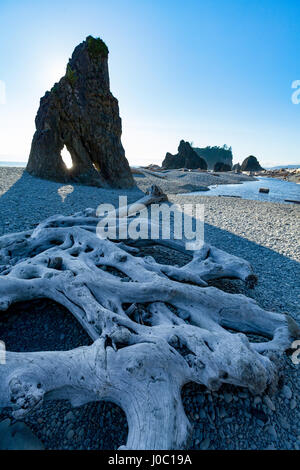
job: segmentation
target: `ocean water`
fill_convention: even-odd
[[[257,200],[268,202],[277,202],[284,203],[286,199],[290,199],[300,201],[300,184],[285,181],[273,178],[259,177],[258,181],[247,182],[240,184],[216,185],[210,187],[210,191],[204,192],[199,192],[200,195],[211,196],[239,196],[244,199]],[[269,194],[260,193],[258,189],[262,187],[265,188],[269,188]],[[191,195],[196,195],[194,191]],[[289,204],[291,203],[285,202]]]
[[[27,163],[28,162],[20,162],[4,161],[0,161],[0,166],[9,167],[26,167]]]

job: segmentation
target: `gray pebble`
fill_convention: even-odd
[[[292,398],[292,392],[289,386],[288,385],[284,385],[282,389],[282,393],[285,398],[289,400],[290,399]]]
[[[224,394],[224,398],[225,402],[229,404],[233,399],[233,397],[231,393],[225,392]]]
[[[293,398],[290,402],[290,409],[293,410],[296,408],[297,404],[296,400],[294,399]]]
[[[264,402],[271,411],[275,411],[276,409],[275,405],[274,404],[268,395],[265,395],[263,399],[264,401]]]

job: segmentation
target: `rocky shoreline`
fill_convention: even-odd
[[[138,186],[143,192],[152,184],[158,184],[166,194],[176,194],[200,191],[205,191],[209,190],[209,186],[215,185],[234,184],[240,184],[247,181],[254,181],[257,179],[253,176],[240,173],[230,172],[213,172],[197,170],[188,170],[184,169],[178,170],[167,170],[156,172],[150,172],[147,170],[139,169],[139,174],[134,174],[135,179]]]
[[[282,168],[278,170],[264,170],[259,172],[255,172],[254,175],[256,176],[260,176],[274,178],[280,179],[286,181],[294,182],[300,184],[300,169],[286,169]]]
[[[104,189],[75,185],[63,202],[58,192],[62,185],[32,177],[19,168],[0,168],[0,206],[2,234],[32,228],[42,219],[56,213],[71,214],[87,207],[95,207],[101,202],[118,203],[118,196],[127,194],[130,203],[139,198],[142,190],[154,183],[168,193],[170,202],[180,204],[196,202],[205,204],[205,240],[220,248],[242,257],[251,262],[260,280],[254,290],[249,290],[239,281],[219,281],[217,286],[229,292],[244,293],[254,298],[263,308],[280,312],[288,312],[299,321],[300,287],[300,249],[299,244],[300,222],[300,207],[281,204],[230,198],[208,197],[204,195],[184,196],[187,184],[198,187],[217,183],[210,181],[242,182],[246,175],[223,174],[218,176],[209,173],[183,172],[172,170],[163,180],[152,175],[136,176],[138,188],[125,191]],[[194,384],[187,384],[182,393],[185,410],[194,427],[190,445],[190,449],[300,449],[300,410],[299,397],[300,389],[299,366],[292,363],[290,355],[286,354],[281,358],[282,372],[278,391],[275,395],[253,396],[247,391],[231,386],[224,386],[217,392],[212,393]],[[126,419],[121,409],[110,403],[93,403],[74,409],[67,402],[47,402],[23,421],[38,438],[46,449],[115,449],[125,442],[127,431]],[[67,349],[89,343],[89,339],[71,315],[53,301],[42,300],[11,306],[10,311],[0,315],[0,339],[5,341],[10,349],[17,351]],[[162,247],[152,249],[144,249],[144,253],[167,263],[185,264],[186,257]],[[1,410],[0,425],[9,414],[8,410]]]

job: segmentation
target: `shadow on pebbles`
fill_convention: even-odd
[[[21,435],[30,449],[33,441],[38,445],[34,437],[39,439],[41,447],[48,449],[117,449],[120,445],[125,444],[127,436],[127,422],[124,412],[115,404],[108,402],[96,402],[87,404],[77,408],[72,408],[68,401],[50,401],[44,403],[41,407],[31,413],[20,423],[13,419],[9,409],[0,410],[0,441],[5,449],[4,439],[1,438],[1,431],[3,435],[13,434],[7,443],[8,448],[22,448],[22,442]],[[5,342],[7,350],[16,351],[68,350],[81,346],[91,344],[91,340],[73,316],[63,307],[50,300],[43,299],[29,302],[24,302],[12,305],[0,318],[0,338]],[[15,426],[19,426],[19,432],[15,432]],[[7,418],[11,419],[10,426]],[[33,433],[33,438],[29,433]]]

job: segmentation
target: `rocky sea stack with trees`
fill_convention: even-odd
[[[177,154],[173,155],[168,152],[162,164],[162,168],[173,169],[183,168],[192,169],[197,169],[221,171],[230,171],[232,167],[232,148],[225,145],[222,147],[217,146],[201,148],[193,147],[191,143],[181,140]],[[221,169],[219,170],[215,170],[215,165],[218,164]]]
[[[216,163],[222,163],[226,165],[231,169],[233,156],[231,147],[229,147],[225,144],[223,147],[215,146],[208,146],[203,148],[199,148],[193,147],[193,150],[202,158],[206,161],[208,169],[213,170]],[[229,171],[227,170],[220,170],[223,171]]]

